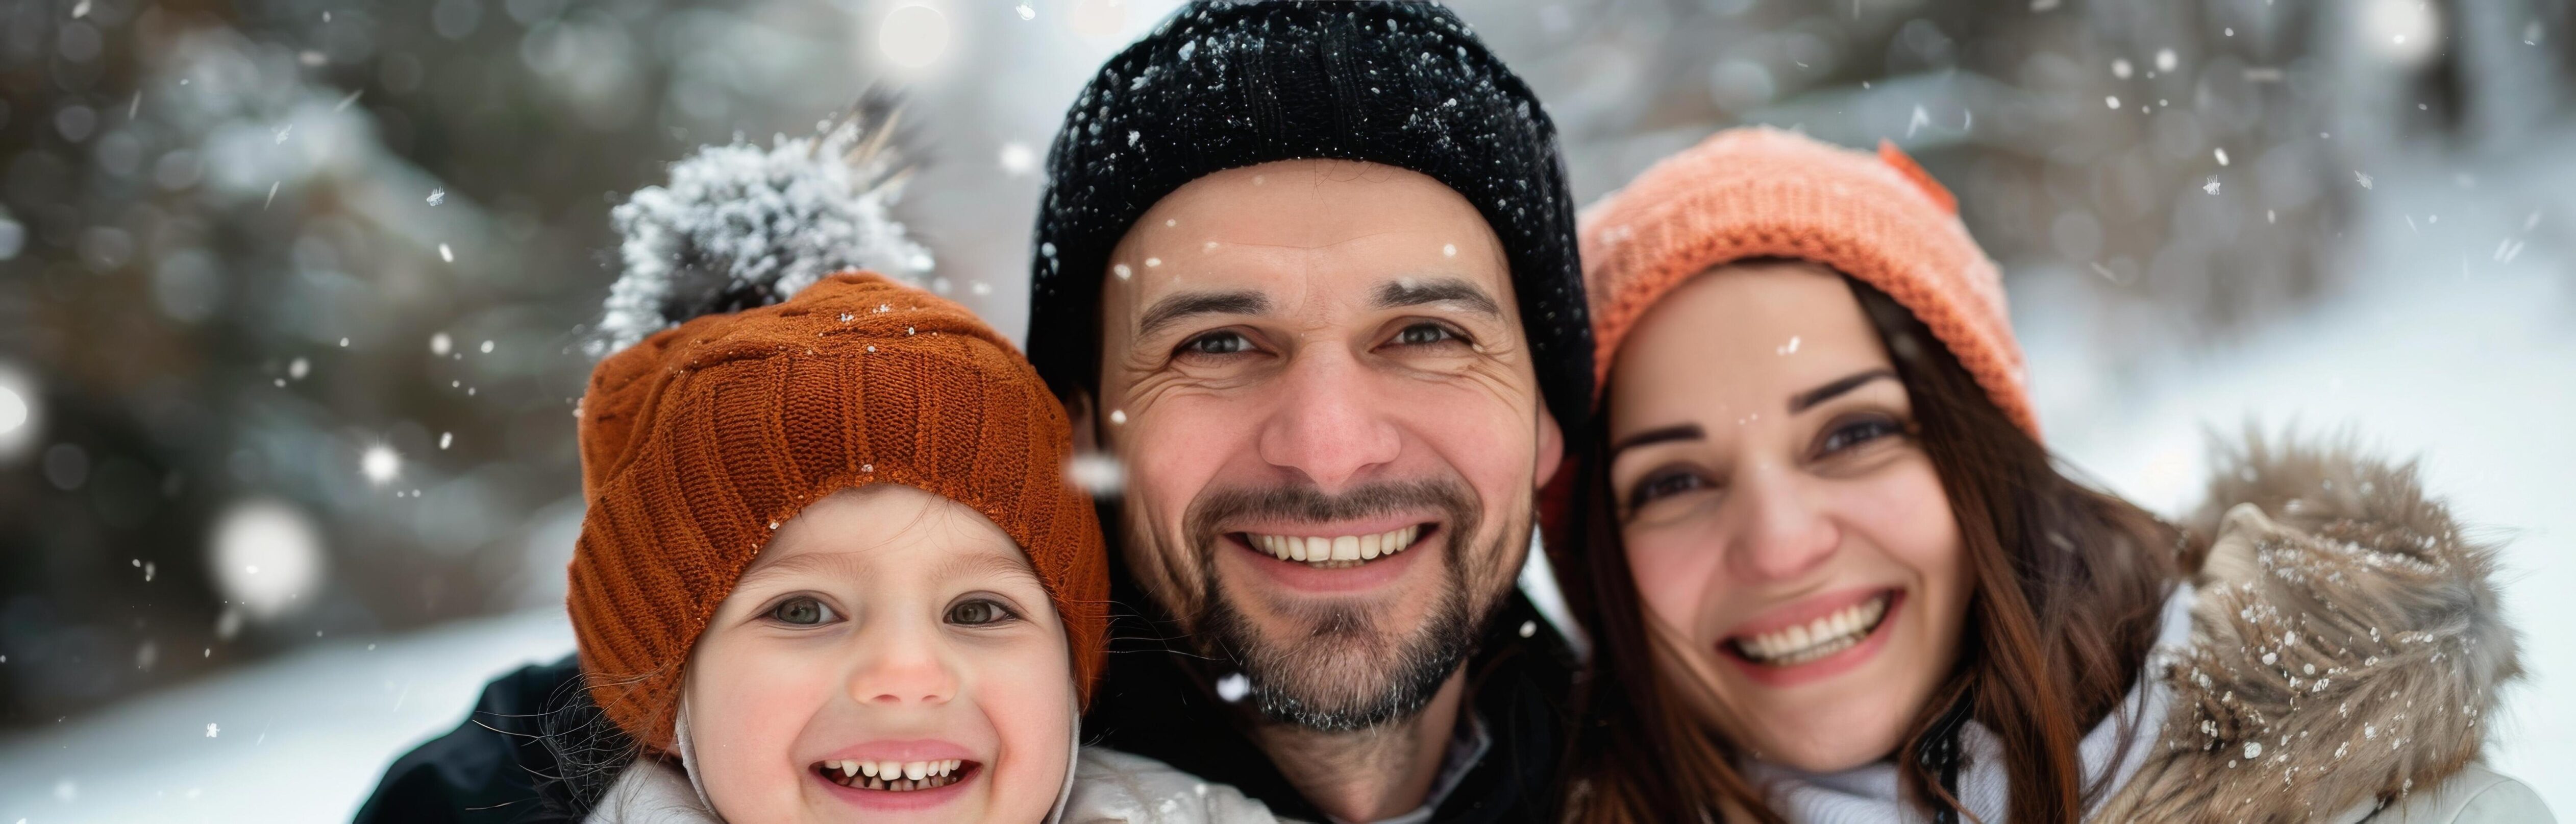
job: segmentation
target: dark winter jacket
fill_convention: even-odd
[[[603,786],[617,764],[599,764],[592,755],[623,748],[585,689],[575,655],[552,663],[525,666],[488,684],[468,717],[457,728],[414,749],[393,764],[354,820],[360,824],[531,824],[579,821],[581,788]],[[602,747],[567,757],[567,743],[588,739]]]
[[[1194,773],[1211,782],[1231,785],[1285,819],[1323,821],[1327,818],[1301,795],[1249,736],[1250,713],[1221,700],[1201,668],[1190,666],[1191,656],[1162,641],[1165,632],[1145,618],[1123,609],[1113,611],[1111,662],[1084,720],[1084,741],[1153,758]],[[1484,723],[1491,745],[1431,816],[1434,823],[1550,822],[1565,718],[1563,710],[1575,668],[1565,643],[1517,591],[1492,619],[1477,655],[1468,662],[1467,707]],[[1113,593],[1121,604],[1144,603],[1127,590]]]

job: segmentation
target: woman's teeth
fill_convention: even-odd
[[[1772,666],[1792,666],[1813,661],[1855,646],[1877,627],[1883,617],[1890,595],[1883,593],[1866,601],[1854,604],[1803,625],[1770,632],[1730,639],[1739,653],[1752,661]]]
[[[907,791],[936,788],[962,780],[967,762],[961,759],[910,762],[842,760],[819,762],[815,767],[823,777],[841,785],[855,788],[894,791]]]
[[[1353,536],[1309,537],[1244,533],[1251,546],[1281,560],[1303,562],[1318,568],[1345,568],[1399,552],[1412,546],[1422,530],[1421,524],[1377,534]]]

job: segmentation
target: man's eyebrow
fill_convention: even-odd
[[[1149,337],[1160,329],[1194,316],[1212,314],[1258,315],[1267,312],[1270,308],[1267,296],[1253,290],[1199,291],[1178,293],[1156,301],[1140,315],[1137,337]]]
[[[1474,311],[1499,318],[1502,313],[1498,303],[1482,289],[1463,278],[1449,277],[1422,278],[1408,277],[1380,285],[1374,298],[1374,307],[1382,309],[1395,308],[1442,302],[1459,303]]]
[[[1693,423],[1683,423],[1635,433],[1620,439],[1610,446],[1608,458],[1615,461],[1616,457],[1627,449],[1663,442],[1685,440],[1699,440],[1704,438],[1705,434],[1701,427]]]
[[[1788,411],[1793,415],[1832,398],[1846,393],[1872,381],[1880,379],[1895,380],[1897,376],[1889,369],[1877,368],[1853,374],[1792,396],[1788,402]]]

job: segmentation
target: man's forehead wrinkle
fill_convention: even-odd
[[[1280,242],[1258,242],[1225,240],[1220,238],[1210,238],[1215,242],[1225,246],[1258,249],[1275,249],[1297,251],[1313,251],[1333,248],[1372,239],[1401,233],[1392,230],[1371,232],[1327,243],[1313,243],[1299,244]]]

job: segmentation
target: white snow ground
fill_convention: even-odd
[[[485,680],[525,663],[554,660],[573,648],[569,625],[561,610],[546,609],[452,625],[407,636],[319,643],[275,661],[135,700],[112,711],[0,742],[0,822],[346,822],[396,754],[461,722]]]
[[[2576,156],[2548,168],[2475,169],[2480,185],[2464,188],[2450,169],[2380,170],[2349,235],[2360,274],[2333,296],[2248,338],[2153,364],[2125,384],[2105,377],[2093,347],[2110,345],[2095,339],[2094,321],[2070,301],[2036,287],[2015,296],[2052,447],[2116,491],[2168,512],[2193,504],[2205,464],[2204,431],[2236,432],[2247,420],[2321,433],[2343,428],[2391,454],[2422,454],[2430,489],[2451,499],[2462,517],[2509,541],[2507,608],[2524,634],[2527,678],[2493,719],[2491,763],[2534,784],[2559,815],[2576,819],[2576,784],[2552,780],[2576,765],[2576,637],[2541,629],[2576,627],[2576,511],[2576,425],[2576,251],[2563,246],[2576,206]],[[571,649],[562,613],[547,609],[395,637],[336,641],[42,731],[0,739],[0,822],[345,821],[396,753],[460,721],[484,680],[525,662],[551,659]],[[2499,243],[2529,243],[2507,263]]]

